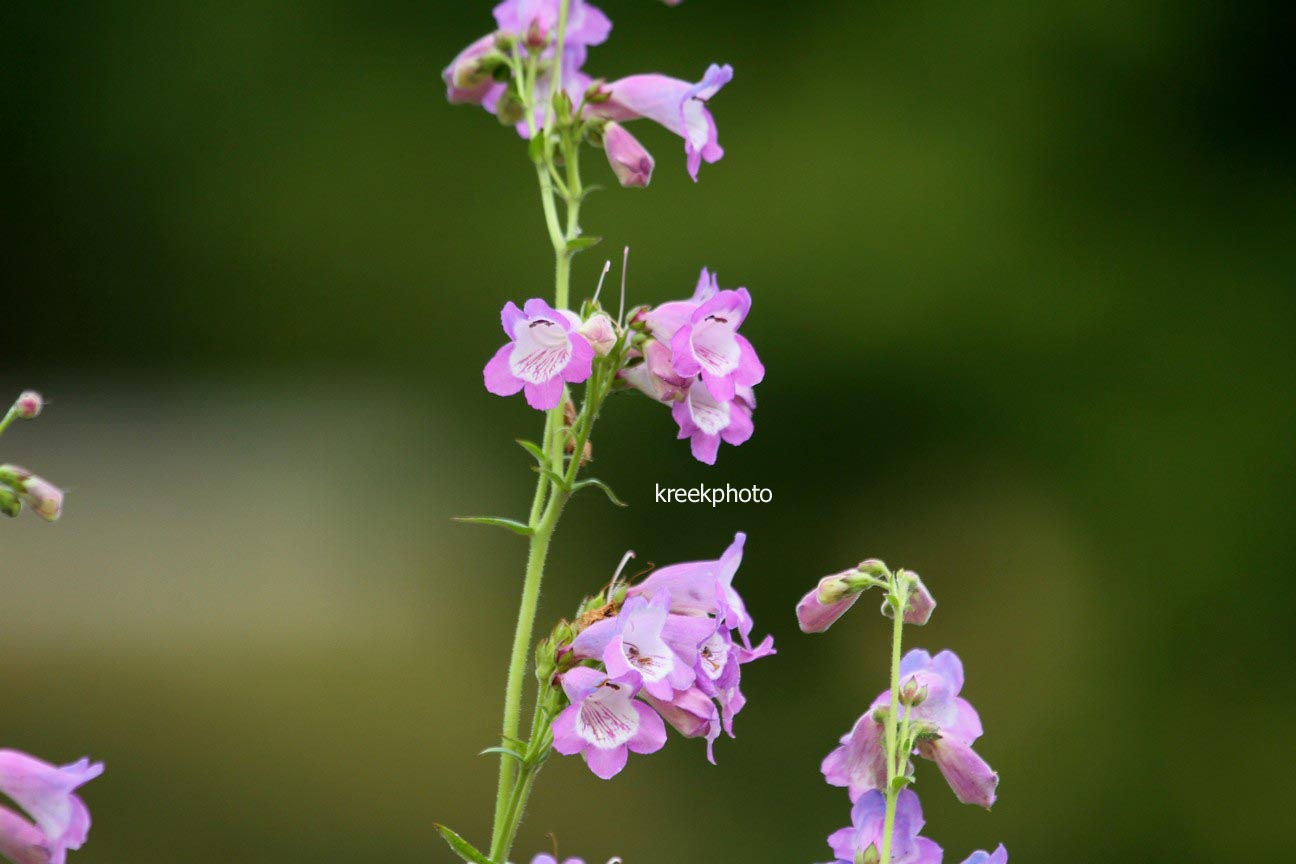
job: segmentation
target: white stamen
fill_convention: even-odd
[[[625,568],[630,560],[636,557],[633,550],[628,550],[624,555],[614,573],[609,586],[609,595],[616,586]]]
[[[626,273],[628,265],[628,257],[630,249],[626,246],[623,253],[623,266],[621,282],[621,289],[620,306],[617,320],[620,326],[624,327],[624,318],[626,295]]]
[[[599,278],[598,284],[593,299],[593,303],[597,304],[606,275],[610,272],[611,261],[607,260]]]

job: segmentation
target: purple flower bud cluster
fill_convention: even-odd
[[[558,680],[569,703],[553,720],[553,748],[564,755],[581,754],[592,773],[609,780],[625,767],[629,753],[649,754],[665,745],[667,722],[684,736],[706,739],[708,759],[714,764],[713,744],[722,731],[734,738],[733,722],[747,701],[740,690],[741,666],[774,653],[772,636],[753,646],[751,639],[753,622],[732,583],[742,560],[745,535],[740,532],[719,560],[684,563],[661,568],[627,590],[618,607],[615,599],[578,633],[564,652],[570,656]]]
[[[635,323],[645,329],[647,338],[638,345],[638,361],[621,372],[624,381],[657,401],[670,405],[681,439],[689,439],[693,457],[707,464],[715,464],[721,441],[737,447],[753,435],[752,411],[757,407],[753,387],[764,379],[765,369],[750,342],[738,332],[750,310],[752,301],[747,289],[721,290],[714,274],[703,268],[692,299],[668,302],[638,313]]]
[[[67,849],[78,850],[87,838],[91,822],[88,808],[74,790],[103,773],[103,763],[90,763],[87,758],[60,768],[15,750],[0,750],[0,791],[30,815],[30,820],[6,807],[0,805],[0,856],[21,864],[65,864]]]
[[[706,105],[733,76],[732,66],[712,64],[697,83],[658,74],[633,75],[610,82],[597,81],[583,71],[589,47],[605,42],[613,25],[603,12],[584,0],[569,0],[567,23],[559,46],[560,0],[506,0],[493,9],[497,30],[468,45],[442,72],[450,103],[477,104],[514,126],[523,138],[532,136],[533,124],[545,125],[556,89],[576,106],[575,118],[600,136],[611,168],[623,186],[645,186],[650,180],[655,161],[645,148],[620,124],[639,119],[652,120],[684,140],[688,172],[696,182],[701,162],[714,163],[723,156],[716,125]],[[514,71],[524,52],[538,63],[530,122],[519,104]],[[562,82],[555,87],[555,69],[560,65]]]

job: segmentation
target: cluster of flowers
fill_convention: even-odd
[[[715,122],[705,105],[733,77],[732,67],[712,64],[699,82],[689,82],[658,74],[633,75],[610,82],[593,79],[583,71],[589,46],[603,43],[613,27],[605,13],[583,0],[570,0],[562,47],[557,45],[561,0],[505,0],[493,10],[498,29],[467,46],[443,72],[449,102],[481,105],[526,138],[532,134],[513,71],[522,51],[539,62],[533,93],[536,123],[544,124],[554,92],[554,63],[561,50],[561,92],[567,95],[589,139],[603,144],[611,168],[623,186],[647,186],[655,164],[651,154],[620,124],[638,119],[650,119],[684,139],[688,172],[696,181],[701,162],[715,163],[723,156]]]
[[[23,468],[13,465],[0,465],[0,513],[11,518],[18,516],[24,503],[34,513],[48,521],[57,521],[62,513],[64,494],[62,490],[42,478]],[[13,419],[33,420],[40,414],[44,405],[42,397],[33,390],[22,393],[4,417],[0,431]]]
[[[704,267],[692,298],[639,309],[630,317],[631,349],[617,356],[632,362],[618,373],[624,381],[657,401],[671,406],[680,439],[689,439],[693,456],[706,464],[715,464],[721,441],[737,446],[753,435],[754,386],[763,379],[765,370],[750,342],[738,332],[750,310],[752,301],[747,289],[721,290],[715,276]],[[502,309],[501,323],[509,340],[484,367],[484,384],[489,392],[506,397],[522,391],[529,405],[543,411],[560,405],[565,383],[582,383],[591,376],[595,357],[607,357],[624,337],[621,328],[601,311],[593,311],[584,321],[572,311],[555,309],[539,298],[528,300],[522,308],[511,302]]]
[[[775,653],[770,635],[754,647],[751,641],[753,622],[732,583],[742,559],[745,536],[740,532],[718,560],[677,564],[653,571],[645,580],[624,590],[622,601],[615,595],[588,604],[570,643],[559,646],[559,682],[569,704],[552,721],[553,748],[563,755],[581,754],[592,773],[609,780],[624,768],[630,751],[642,754],[658,751],[666,742],[665,721],[686,737],[705,738],[708,758],[714,764],[713,744],[722,731],[732,737],[734,719],[746,702],[740,688],[741,666]]]
[[[990,807],[995,800],[998,776],[971,746],[984,733],[978,713],[960,694],[965,681],[962,660],[949,649],[934,656],[917,648],[906,653],[899,664],[898,723],[905,731],[903,745],[910,751],[898,776],[912,778],[912,755],[934,761],[960,802]],[[877,864],[883,844],[888,776],[885,726],[891,706],[891,690],[881,693],[822,763],[821,770],[828,784],[847,788],[852,807],[852,825],[831,834],[827,840],[838,862]],[[854,570],[824,578],[796,607],[801,630],[808,633],[824,632],[853,605],[865,588],[880,584],[872,575],[887,572],[882,562],[866,561]],[[907,787],[899,792],[891,841],[891,864],[940,864],[944,855],[940,846],[919,834],[925,822],[917,794]],[[903,618],[906,624],[926,625],[937,604],[917,573],[899,571],[909,592]],[[977,851],[963,864],[1007,864],[1007,850],[1001,845],[992,853]],[[889,602],[883,602],[883,614],[894,615]]]
[[[74,792],[80,786],[100,775],[104,769],[102,763],[90,763],[87,758],[60,768],[18,751],[0,749],[0,791],[30,815],[32,822],[5,806],[0,806],[0,855],[17,864],[64,864],[67,849],[79,849],[86,839],[90,826],[90,815],[83,801]]]

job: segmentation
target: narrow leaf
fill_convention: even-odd
[[[520,754],[515,751],[505,747],[492,747],[480,751],[479,755],[495,754],[496,753],[509,756],[520,762],[524,762],[525,758]]]
[[[541,447],[533,442],[523,439],[516,439],[516,443],[529,453],[542,465],[548,464],[548,459]]]
[[[614,505],[620,507],[628,507],[629,505],[620,499],[608,485],[602,481],[594,478],[589,478],[578,482],[573,487],[573,492],[591,486],[602,490]]]
[[[434,823],[434,827],[446,841],[453,851],[470,864],[493,864],[490,859],[453,831],[445,826]]]
[[[533,532],[529,525],[515,520],[495,517],[454,517],[454,521],[465,523],[495,526],[505,528],[522,536],[530,536]]]

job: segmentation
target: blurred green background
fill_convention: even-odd
[[[845,792],[821,784],[817,764],[884,683],[888,630],[867,604],[824,637],[801,637],[791,607],[818,577],[871,555],[921,571],[941,606],[912,644],[959,650],[988,733],[977,748],[1003,775],[993,814],[957,805],[929,764],[918,767],[929,829],[952,863],[1003,840],[1018,862],[1277,860],[1290,845],[1275,829],[1292,804],[1292,604],[1296,340],[1294,115],[1280,96],[1293,20],[1285,2],[797,2],[604,0],[617,27],[586,68],[607,78],[652,69],[694,79],[713,60],[733,63],[737,78],[713,103],[727,157],[689,182],[680,142],[657,128],[635,128],[659,163],[650,189],[596,194],[582,221],[608,242],[577,260],[576,286],[588,293],[604,260],[629,243],[631,302],[685,297],[704,263],[756,298],[746,330],[768,367],[752,440],[708,468],[691,460],[666,411],[637,396],[615,398],[595,436],[596,472],[633,504],[620,511],[593,494],[570,507],[553,553],[541,621],[553,621],[606,579],[625,548],[658,563],[716,556],[739,528],[751,535],[739,584],[781,654],[747,670],[749,706],[709,767],[700,742],[678,740],[604,785],[572,758],[548,766],[514,858],[525,862],[556,831],[565,851],[593,862],[824,861],[824,836],[848,821]],[[439,69],[491,25],[490,3],[367,2],[122,3],[7,4],[1,15],[10,63],[2,85],[7,212],[0,395],[36,386],[54,402],[44,417],[6,433],[0,454],[71,488],[66,517],[54,527],[28,517],[0,526],[0,742],[56,760],[101,757],[109,770],[85,792],[97,821],[75,863],[450,861],[430,825],[437,819],[478,840],[487,832],[496,765],[476,752],[493,744],[525,546],[519,539],[449,522],[453,513],[523,513],[533,478],[513,437],[539,434],[535,412],[482,391],[480,369],[500,343],[499,306],[549,292],[550,257],[524,146],[482,110],[445,105]],[[655,505],[656,484],[754,483],[774,489],[772,505]],[[597,153],[587,175],[612,183]]]

